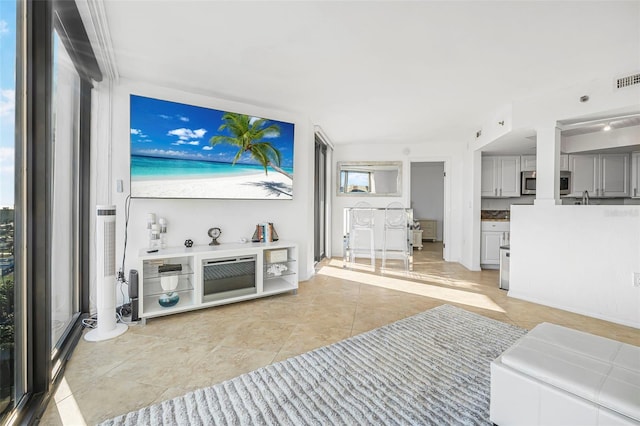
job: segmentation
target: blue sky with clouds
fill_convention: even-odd
[[[138,155],[224,162],[231,162],[236,154],[237,148],[227,144],[219,144],[213,147],[209,143],[210,138],[219,134],[218,129],[222,123],[223,111],[139,96],[131,94],[130,103],[130,130],[131,154]],[[294,124],[269,119],[280,128],[280,136],[267,139],[282,155],[281,166],[289,168],[293,166]],[[256,164],[248,155],[244,155],[239,162],[243,163]]]
[[[15,104],[15,65],[16,59],[15,55],[16,47],[16,0],[0,0],[0,207],[14,206],[14,157],[15,133],[14,126]]]

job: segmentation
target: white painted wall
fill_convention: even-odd
[[[481,151],[468,148],[464,156],[463,171],[462,212],[462,250],[461,263],[470,270],[476,271],[480,270],[480,253],[481,196]]]
[[[447,219],[443,231],[443,237],[446,243],[444,256],[445,260],[459,262],[462,255],[462,204],[465,143],[441,142],[443,143],[407,144],[396,143],[340,144],[336,145],[334,153],[334,176],[337,162],[342,161],[403,161],[402,188],[402,195],[398,197],[356,196],[349,195],[337,197],[335,185],[332,191],[332,214],[334,219],[331,231],[332,235],[332,252],[335,257],[343,256],[343,225],[344,209],[355,206],[359,201],[366,201],[374,207],[385,208],[390,202],[399,201],[406,206],[410,206],[411,196],[411,183],[410,162],[444,162],[447,175],[445,186],[444,214]]]
[[[99,99],[94,150],[97,175],[95,179],[96,204],[111,203],[117,205],[117,252],[118,266],[122,260],[125,230],[125,203],[130,182],[129,165],[130,148],[129,97],[130,93],[172,101],[266,117],[295,123],[294,168],[294,200],[243,200],[135,199],[131,200],[125,271],[138,267],[137,262],[138,252],[147,246],[146,213],[153,213],[168,220],[168,246],[181,246],[186,238],[190,238],[197,244],[208,244],[207,230],[214,225],[222,229],[221,242],[235,242],[243,237],[250,238],[257,222],[273,222],[281,240],[296,241],[299,248],[299,272],[301,281],[307,279],[313,274],[313,174],[314,138],[313,127],[307,117],[298,113],[280,111],[152,85],[121,79],[110,92],[108,83],[101,84],[96,91]],[[124,181],[125,193],[116,193],[115,183],[119,178]]]
[[[640,288],[632,286],[632,272],[640,272],[640,206],[544,206],[513,206],[511,221],[511,268],[509,296],[563,309],[635,327],[640,327]]]
[[[437,221],[437,240],[442,242],[444,211],[444,163],[437,162],[433,163],[417,162],[410,163],[411,175],[411,206],[413,209],[415,219],[433,219]]]
[[[605,132],[604,131],[567,137],[563,137],[561,141],[561,151],[567,153],[576,153],[586,151],[632,146],[636,145],[640,145],[640,125],[630,127],[615,129]]]

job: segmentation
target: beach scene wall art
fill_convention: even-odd
[[[156,99],[130,94],[130,168],[131,196],[135,198],[265,199],[289,200],[293,198],[294,124],[255,116]]]

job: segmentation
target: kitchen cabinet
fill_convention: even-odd
[[[536,171],[536,163],[537,159],[536,155],[522,155],[521,158],[521,171]]]
[[[482,268],[489,269],[498,269],[500,261],[500,246],[507,245],[509,244],[510,236],[510,223],[506,221],[481,221],[481,256],[480,263]]]
[[[631,156],[631,163],[632,161],[631,170],[632,170],[631,195],[634,198],[640,198],[640,152],[634,152]]]
[[[487,156],[482,158],[481,177],[481,196],[495,198],[520,197],[520,156]]]
[[[537,155],[521,155],[521,171],[537,171]],[[560,154],[560,171],[566,171],[570,170],[569,167],[569,156],[566,154]]]
[[[570,169],[572,173],[572,188],[569,196],[578,197],[582,197],[583,191],[588,191],[589,197],[593,198],[602,197],[628,197],[630,193],[630,179],[629,174],[630,156],[624,152],[620,154],[578,154],[569,156]]]

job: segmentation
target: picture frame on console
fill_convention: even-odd
[[[207,199],[260,199],[289,200],[293,199],[294,136],[295,124],[272,119],[131,94],[130,101],[130,189],[132,198]]]

